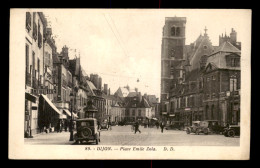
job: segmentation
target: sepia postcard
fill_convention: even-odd
[[[9,111],[9,159],[80,159],[84,160],[99,159],[158,159],[172,160],[176,159],[193,160],[250,160],[251,90],[251,10],[239,9],[39,9],[28,8],[20,9],[10,9],[10,46]]]

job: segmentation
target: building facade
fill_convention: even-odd
[[[25,122],[24,126],[25,136],[31,136],[39,132],[38,121],[38,115],[39,95],[43,92],[44,86],[44,43],[43,36],[47,21],[44,16],[42,12],[26,12],[25,29],[26,33],[25,34],[25,57],[26,61],[25,72],[26,76],[25,77],[26,81],[25,86]]]

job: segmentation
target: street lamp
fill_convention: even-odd
[[[71,105],[71,114],[70,127],[70,137],[69,141],[74,141],[73,136],[73,125],[72,114],[73,116],[72,112],[73,108],[72,110],[72,104],[74,96],[71,92],[70,94],[69,97],[70,95]]]

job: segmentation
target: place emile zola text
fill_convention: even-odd
[[[85,150],[91,151],[89,150],[105,151],[119,150],[120,151],[157,151],[156,148],[152,147],[122,147],[113,149],[112,147],[99,147],[93,148],[89,147],[85,147]],[[163,151],[175,151],[173,147],[165,147],[164,146]]]

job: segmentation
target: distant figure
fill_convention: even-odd
[[[61,120],[60,125],[60,132],[62,132],[64,126],[64,122],[65,121]]]
[[[112,125],[110,120],[108,123],[108,127],[109,127],[111,131],[112,129]]]
[[[157,120],[155,124],[157,128],[158,130],[159,128],[159,122]]]
[[[144,128],[148,127],[147,126],[146,122],[145,124],[144,122]]]
[[[100,121],[97,121],[98,129],[99,131],[100,127]]]
[[[140,134],[141,132],[139,129],[139,123],[137,121],[135,124],[135,135],[138,130],[139,132]]]
[[[57,132],[60,132],[61,126],[61,124],[60,119],[57,123]]]
[[[161,133],[163,133],[164,125],[165,127],[164,122],[161,122],[160,127],[161,129]]]
[[[65,120],[64,124],[65,132],[67,132],[68,128],[68,120]]]

